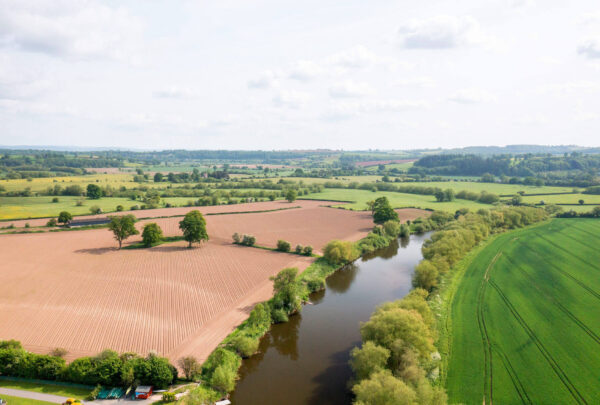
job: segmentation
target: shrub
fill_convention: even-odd
[[[311,256],[313,252],[313,247],[311,246],[305,246],[302,253],[306,256]]]
[[[140,206],[136,204],[136,205],[131,206],[130,209],[131,210],[139,210],[140,208]]]
[[[252,330],[252,332],[257,332],[257,334],[261,334],[268,329],[271,324],[271,316],[270,309],[268,305],[263,303],[258,303],[251,312],[247,321],[247,323]]]
[[[248,336],[243,335],[239,335],[232,339],[231,344],[237,353],[243,358],[247,358],[251,356],[257,352],[259,344],[258,338],[252,338]]]
[[[383,347],[379,346],[372,342],[368,341],[363,344],[361,349],[356,347],[350,352],[350,365],[355,375],[358,380],[369,378],[372,373],[385,369],[390,355],[390,351]]]
[[[53,227],[57,226],[57,220],[55,218],[51,218],[46,224],[47,227]]]
[[[76,206],[83,206],[84,204],[84,200],[80,200],[82,199],[76,201]]]
[[[98,206],[93,206],[90,208],[90,212],[93,214],[98,214],[102,213],[102,209]]]
[[[123,205],[117,205],[116,210],[118,212],[120,212],[124,210],[124,209]]]
[[[215,389],[223,393],[231,392],[235,386],[235,381],[237,376],[237,372],[223,365],[219,365],[214,371],[210,381],[210,385]]]
[[[57,197],[53,197],[52,199],[52,203],[57,203],[59,202],[59,198]]]
[[[25,223],[25,227],[24,225],[25,228],[30,228],[30,224],[29,223]]]
[[[240,244],[242,240],[241,236],[240,236],[237,232],[232,235],[233,243],[236,244]]]
[[[291,244],[288,242],[284,240],[278,240],[277,243],[277,250],[283,252],[289,252],[291,248]]]
[[[63,348],[57,347],[58,348],[54,348],[50,353],[50,355],[55,357],[59,357],[61,358],[65,356],[68,352],[67,350]]]
[[[162,395],[162,401],[165,402],[175,402],[176,400],[176,396],[174,392],[164,392]]]
[[[194,379],[196,375],[200,372],[200,364],[195,357],[191,356],[187,356],[179,359],[178,363],[184,374],[187,379],[190,380]]]
[[[295,253],[298,254],[302,254],[303,250],[303,246],[298,244],[299,245],[296,245],[295,249]]]
[[[383,230],[385,234],[389,237],[395,238],[399,236],[401,228],[401,224],[397,221],[386,221],[383,225]]]
[[[333,240],[327,244],[324,250],[324,256],[327,261],[331,264],[338,265],[347,263],[352,261],[358,257],[358,255],[352,243],[347,241]]]
[[[65,211],[61,211],[58,217],[58,222],[66,225],[67,224],[71,221],[73,217],[72,216],[69,212]]]
[[[97,385],[90,393],[87,398],[89,401],[93,401],[96,400],[99,394],[102,389],[101,385]]]
[[[142,238],[143,244],[147,247],[154,245],[161,241],[163,237],[163,233],[161,229],[158,224],[154,223],[149,223],[144,226],[142,234]]]
[[[288,321],[289,320],[287,312],[283,309],[274,309],[271,313],[271,315],[273,323],[283,323]]]
[[[438,285],[438,279],[439,273],[435,265],[431,261],[427,260],[423,260],[416,266],[415,271],[413,277],[413,286],[415,287],[422,288],[428,291],[430,291]]]
[[[256,239],[253,235],[250,235],[244,234],[242,238],[242,240],[241,244],[247,246],[254,246]]]

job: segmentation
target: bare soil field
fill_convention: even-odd
[[[357,240],[368,232],[372,225],[372,219],[368,213],[321,207],[314,201],[298,201],[303,208],[261,213],[206,216],[210,241],[197,248],[187,249],[184,242],[166,244],[149,249],[117,250],[111,233],[105,229],[52,233],[1,235],[0,243],[0,339],[18,339],[30,350],[44,354],[57,346],[69,350],[68,359],[96,353],[106,348],[145,354],[152,349],[174,361],[183,355],[191,354],[202,360],[246,317],[255,304],[270,298],[272,285],[268,278],[286,267],[306,268],[313,260],[306,257],[232,245],[230,236],[234,232],[255,234],[258,244],[273,246],[280,237],[293,243],[310,244],[318,250],[328,241],[335,238]],[[168,235],[180,234],[177,225],[180,218],[161,218],[156,220]],[[241,205],[201,208],[206,213],[221,210],[240,210]],[[161,213],[167,215],[185,214],[191,208],[173,208]],[[268,203],[244,204],[253,208],[281,206],[290,203]],[[424,212],[412,209],[403,216],[413,218]],[[138,236],[130,239],[128,244],[140,240]],[[151,210],[155,215],[164,210]],[[137,224],[140,228],[148,219]]]

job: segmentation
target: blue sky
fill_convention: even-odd
[[[107,146],[145,148],[242,149],[295,149],[318,148],[351,149],[406,149],[526,143],[598,145],[600,119],[600,5],[594,1],[514,0],[464,1],[260,1],[58,1],[1,0],[0,5],[0,145]]]

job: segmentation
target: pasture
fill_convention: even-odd
[[[450,403],[586,403],[591,404],[600,402],[600,367],[600,322],[600,221],[591,219],[555,219],[540,225],[504,234],[496,238],[476,254],[467,258],[466,269],[451,304],[448,370],[446,385]]]
[[[393,208],[400,208],[411,207],[423,209],[442,210],[450,212],[454,212],[461,208],[468,208],[474,210],[482,208],[490,208],[490,205],[467,200],[457,200],[450,202],[437,202],[433,195],[422,195],[392,192],[374,192],[366,190],[346,189],[325,189],[323,192],[310,194],[301,198],[308,199],[342,201],[347,201],[350,203],[339,203],[342,208],[353,210],[366,210],[368,201],[384,196],[388,198]]]

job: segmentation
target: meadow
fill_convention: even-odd
[[[346,189],[325,189],[323,192],[310,194],[301,198],[306,199],[311,199],[337,201],[343,201],[349,203],[341,203],[340,206],[347,209],[356,210],[367,210],[367,202],[375,199],[379,197],[386,196],[393,208],[401,208],[410,207],[435,210],[442,210],[450,212],[454,212],[461,208],[468,208],[474,210],[482,208],[490,208],[490,205],[467,200],[463,200],[457,199],[451,202],[437,202],[433,195],[424,195],[390,192],[374,192],[366,190]]]
[[[466,269],[451,304],[448,373],[445,382],[450,403],[599,403],[600,357],[600,322],[600,252],[597,247],[600,240],[600,221],[591,219],[555,219],[540,225],[504,234],[494,239],[475,255],[467,257]]]
[[[49,402],[42,401],[24,398],[10,396],[2,394],[0,394],[0,399],[6,400],[7,404],[14,405],[54,405],[53,403]]]

